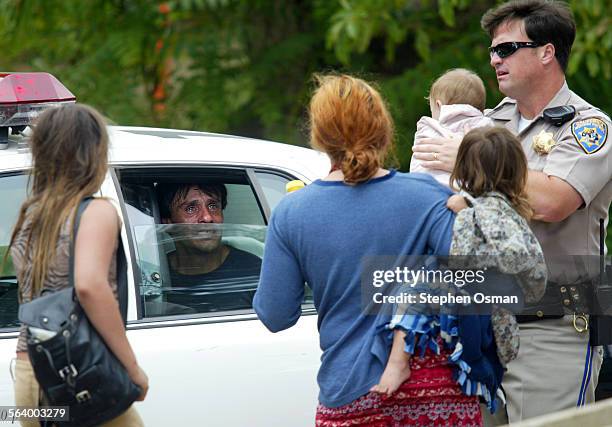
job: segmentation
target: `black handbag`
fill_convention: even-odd
[[[37,380],[45,396],[47,404],[53,406],[69,406],[70,421],[56,424],[63,426],[95,426],[115,418],[129,408],[141,393],[141,388],[132,382],[122,364],[108,348],[103,340],[89,321],[77,298],[74,287],[74,245],[82,213],[92,199],[88,198],[80,203],[74,223],[74,237],[70,244],[69,279],[69,287],[55,292],[43,292],[40,297],[19,307],[19,320],[28,327],[27,345],[29,357]],[[117,273],[119,300],[123,318],[125,323],[125,305],[127,298],[127,288],[125,280],[125,260],[120,238],[117,253]],[[52,338],[41,340],[39,335],[32,333],[31,327],[55,333]]]

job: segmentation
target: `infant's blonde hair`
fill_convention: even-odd
[[[486,92],[484,84],[481,78],[475,73],[466,69],[459,68],[449,70],[440,76],[432,85],[429,94],[429,99],[434,102],[438,99],[443,105],[462,104],[468,104],[483,112],[486,102]]]

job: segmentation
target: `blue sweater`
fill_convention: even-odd
[[[451,191],[436,182],[431,176],[423,174],[405,174],[393,171],[387,175],[355,186],[333,181],[317,181],[303,189],[286,196],[276,208],[269,224],[260,281],[254,300],[254,307],[261,321],[273,332],[287,329],[296,323],[300,316],[305,282],[311,287],[317,312],[322,354],[321,367],[318,374],[319,400],[324,406],[337,407],[349,403],[368,392],[379,380],[386,362],[372,353],[372,345],[376,335],[376,317],[362,313],[360,264],[363,258],[369,256],[396,255],[449,254],[454,214],[445,207]]]

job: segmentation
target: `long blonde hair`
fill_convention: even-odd
[[[108,152],[108,137],[104,120],[96,110],[83,104],[73,104],[47,110],[41,114],[36,123],[30,143],[32,153],[33,165],[30,176],[31,189],[28,197],[21,207],[9,246],[11,247],[24,223],[27,215],[31,223],[30,233],[27,237],[26,251],[32,251],[33,272],[32,277],[32,297],[40,292],[46,279],[48,270],[55,255],[55,249],[61,228],[69,218],[74,219],[80,201],[98,191],[106,175]]]
[[[373,87],[363,80],[346,75],[334,75],[315,76],[318,86],[311,100],[309,109],[311,146],[327,153],[334,167],[342,170],[345,183],[356,184],[364,182],[373,177],[382,165],[387,154],[392,145],[394,132],[393,121],[382,97]]]

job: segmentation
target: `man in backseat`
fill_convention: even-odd
[[[175,224],[166,231],[172,237],[175,249],[167,254],[172,287],[163,291],[167,302],[188,307],[198,312],[211,312],[244,309],[250,309],[260,273],[261,259],[253,254],[227,245],[222,242],[224,216],[223,212],[227,205],[227,190],[224,184],[200,183],[188,183],[184,184],[163,184],[158,187],[160,214],[163,224]]]

